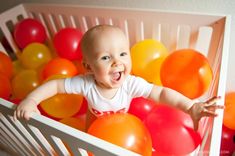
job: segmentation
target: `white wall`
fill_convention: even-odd
[[[53,3],[76,4],[84,5],[103,6],[121,7],[140,8],[149,9],[172,10],[187,11],[194,12],[213,13],[218,14],[228,14],[232,15],[232,26],[231,31],[230,50],[228,74],[227,85],[227,91],[234,90],[235,92],[235,71],[232,69],[235,64],[235,9],[235,0],[16,0],[0,0],[2,2],[0,8],[0,12],[10,8],[20,3],[30,2],[33,3]]]

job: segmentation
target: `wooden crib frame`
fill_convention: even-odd
[[[11,54],[5,50],[4,44],[0,44],[0,50],[11,56],[16,54],[19,50],[11,34],[11,27],[21,19],[29,17],[38,19],[43,23],[47,31],[48,39],[48,44],[51,44],[51,40],[56,32],[62,28],[67,27],[79,28],[83,32],[87,31],[92,26],[105,23],[119,26],[126,34],[132,45],[138,41],[148,38],[155,38],[165,44],[169,51],[182,48],[193,48],[203,53],[208,59],[213,70],[214,76],[213,82],[208,92],[198,99],[204,100],[211,96],[218,95],[223,96],[219,103],[223,106],[225,92],[229,46],[230,24],[232,18],[228,15],[217,15],[167,11],[118,8],[108,8],[90,7],[69,5],[41,4],[21,4],[1,14],[0,15],[0,29],[7,40],[13,51]],[[15,105],[10,102],[0,98],[0,133],[0,147],[13,154],[18,155],[69,155],[73,153],[73,155],[88,155],[83,149],[90,151],[96,155],[104,156],[109,155],[116,155],[135,156],[137,154],[97,138],[53,120],[43,116],[35,114],[29,121],[20,120],[14,122],[12,117]],[[220,143],[222,124],[223,110],[218,110],[219,116],[214,119],[206,119],[202,121],[202,127],[199,132],[203,135],[203,141],[198,150],[189,155],[200,155],[219,156],[220,152]],[[66,147],[63,143],[66,142]]]

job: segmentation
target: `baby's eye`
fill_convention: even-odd
[[[101,57],[101,60],[109,60],[111,58],[108,56],[105,56]]]
[[[127,54],[127,52],[123,52],[119,55],[122,56],[126,56]]]

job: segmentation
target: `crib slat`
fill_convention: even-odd
[[[4,138],[7,139],[12,145],[13,143],[18,150],[19,151],[20,151],[19,153],[23,154],[21,155],[26,155],[30,156],[31,154],[35,155],[33,153],[29,153],[29,151],[27,151],[27,150],[24,146],[24,144],[21,144],[23,143],[19,141],[9,130],[10,129],[7,129],[5,125],[2,124],[4,123],[0,123],[0,125],[4,132],[6,137]]]
[[[10,124],[16,128],[12,129],[14,130],[13,134],[16,134],[20,136],[20,138],[18,139],[24,140],[24,144],[25,144],[30,147],[30,151],[33,150],[37,156],[43,155],[43,152],[42,154],[41,149],[38,144],[30,134],[30,130],[26,130],[25,127],[26,123],[25,125],[24,121],[22,125],[19,121],[13,121],[13,117],[8,115],[7,116],[9,123]]]

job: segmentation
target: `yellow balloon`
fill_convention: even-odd
[[[21,72],[22,71],[26,69],[24,68],[19,60],[15,60],[14,62],[13,60],[13,74],[14,76]]]
[[[167,56],[168,55],[168,51],[166,47],[160,42],[156,40],[152,39],[147,39],[141,41],[137,43],[131,48],[132,66],[132,73],[145,79],[148,81],[157,85],[163,85],[161,84],[160,75],[160,68],[162,63]]]
[[[35,70],[31,70],[27,69],[28,70],[24,70],[20,71],[17,75],[16,74],[12,80],[13,97],[17,99],[22,99],[26,97],[30,92],[40,85],[38,75],[36,71]]]
[[[31,43],[24,48],[20,57],[20,59],[24,67],[30,69],[36,69],[49,62],[51,59],[52,58],[51,53],[48,47],[45,45],[41,43]]]

